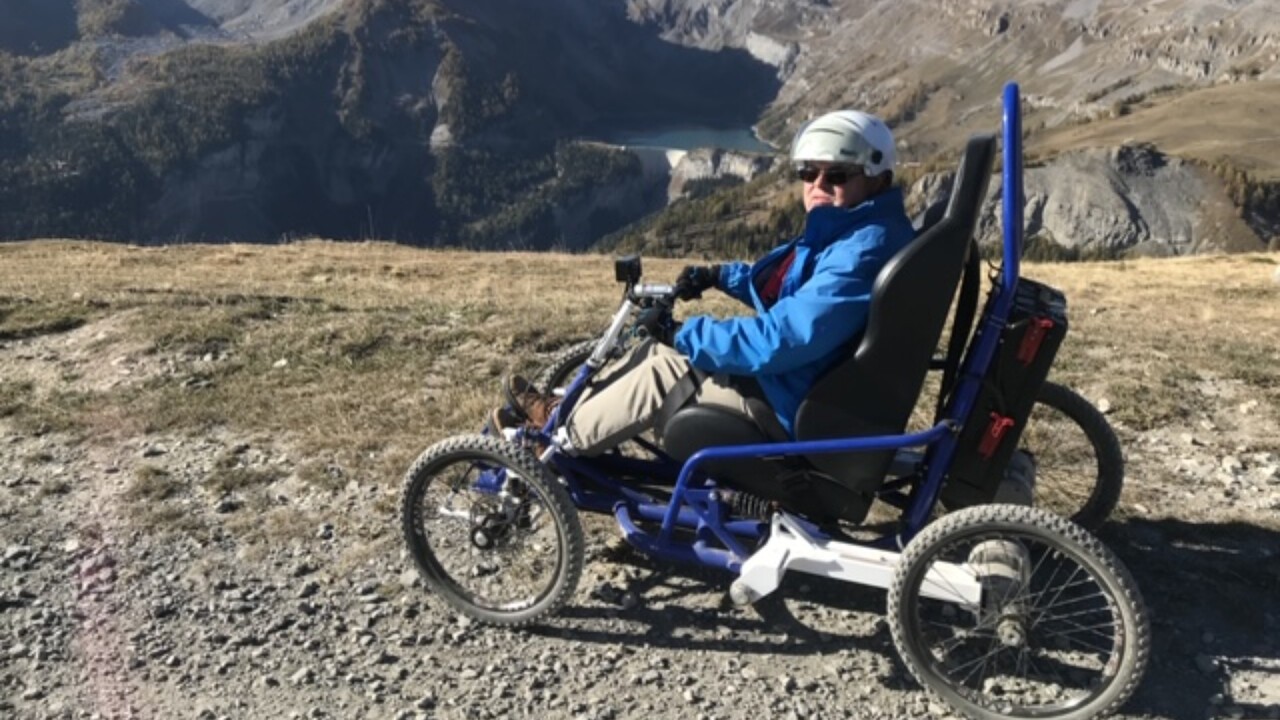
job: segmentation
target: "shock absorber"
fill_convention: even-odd
[[[719,498],[728,506],[731,514],[741,517],[763,520],[768,520],[772,515],[775,509],[775,503],[769,501],[747,492],[736,490],[723,489],[719,491]]]

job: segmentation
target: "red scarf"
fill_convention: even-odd
[[[794,247],[779,263],[760,291],[760,297],[766,306],[772,306],[778,299],[784,279],[795,258],[795,252]]]

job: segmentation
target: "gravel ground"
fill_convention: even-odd
[[[725,608],[726,576],[662,570],[618,546],[610,517],[587,517],[588,565],[577,594],[565,610],[541,626],[519,631],[485,628],[459,616],[424,590],[403,550],[395,504],[399,487],[383,479],[347,477],[341,467],[329,467],[335,490],[320,492],[295,472],[305,458],[282,441],[224,433],[196,438],[107,430],[91,444],[54,432],[35,433],[0,419],[0,718],[276,718],[288,717],[511,718],[867,718],[948,717],[948,708],[916,686],[895,654],[883,616],[884,592],[791,577],[784,591],[799,622],[765,622],[755,611]],[[1276,433],[1275,409],[1250,401],[1243,386],[1209,379],[1188,390],[1204,395],[1204,414],[1148,434],[1117,428],[1128,455],[1130,489],[1102,537],[1130,567],[1150,607],[1153,631],[1152,666],[1122,718],[1280,718],[1280,545],[1275,518],[1280,505],[1280,456],[1256,448]],[[0,344],[0,374],[54,379],[75,368],[80,383],[133,383],[163,369],[164,358],[126,353],[115,363],[61,335]],[[273,481],[219,492],[165,490],[209,486],[201,480],[228,468]],[[92,325],[72,333],[94,337]]]

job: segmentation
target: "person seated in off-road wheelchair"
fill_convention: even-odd
[[[559,396],[545,394],[526,381],[507,382],[507,404],[490,414],[487,433],[450,436],[425,449],[406,473],[400,515],[408,550],[428,586],[455,609],[482,622],[510,626],[540,622],[571,601],[583,569],[586,542],[579,512],[612,513],[626,542],[652,558],[724,571],[733,577],[727,593],[734,604],[753,604],[777,591],[785,574],[798,572],[887,590],[887,620],[893,642],[911,674],[950,706],[971,717],[1082,720],[1115,710],[1130,696],[1146,669],[1150,624],[1137,587],[1119,560],[1084,529],[1043,508],[993,502],[1066,328],[1065,298],[1054,289],[1021,277],[1021,135],[1018,86],[1009,84],[1004,97],[1001,261],[970,339],[968,322],[953,322],[933,426],[906,432],[958,290],[963,299],[978,258],[971,245],[996,156],[996,136],[977,135],[967,143],[943,217],[915,235],[891,180],[893,139],[883,124],[862,113],[831,113],[800,129],[792,146],[809,211],[805,234],[755,263],[685,269],[675,286],[643,284],[639,258],[620,259],[615,274],[624,287],[621,305]],[[690,299],[715,287],[752,305],[755,316],[726,320],[695,317],[677,329],[671,311],[677,297]],[[902,511],[896,522],[874,525],[865,523],[872,502]],[[643,458],[621,451],[632,443],[646,451]],[[640,326],[649,340],[625,339]]]

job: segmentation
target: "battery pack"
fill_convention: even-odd
[[[1017,446],[1038,394],[1067,331],[1066,298],[1059,290],[1021,277],[1015,288],[1015,297],[1008,322],[1001,331],[999,343],[970,416],[965,420],[950,471],[941,491],[942,502],[950,509],[990,502],[995,497],[1010,459]],[[986,316],[995,300],[993,293],[987,300]]]

